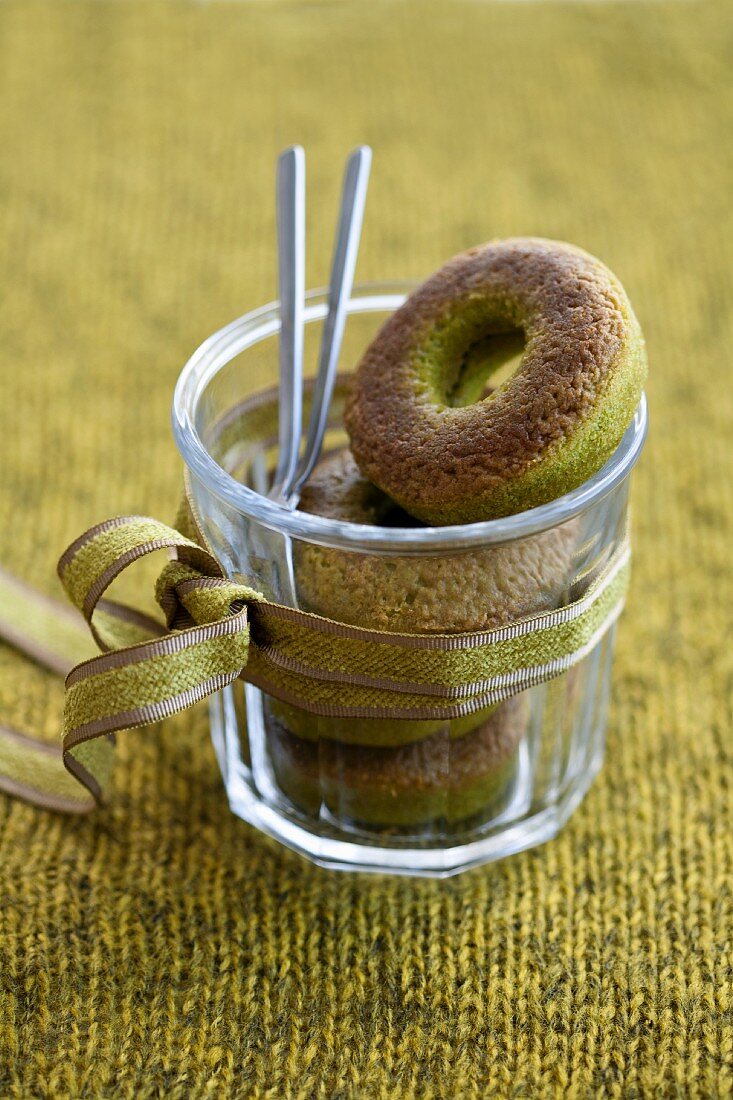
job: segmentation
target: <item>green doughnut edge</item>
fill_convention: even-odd
[[[270,713],[291,733],[306,741],[313,742],[324,739],[367,747],[396,747],[417,742],[447,729],[450,739],[458,739],[482,725],[497,708],[498,703],[482,709],[472,714],[451,720],[369,719],[352,718],[340,719],[313,715],[303,709],[269,696],[266,704]]]

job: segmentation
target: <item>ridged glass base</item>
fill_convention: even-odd
[[[536,846],[554,837],[581,801],[601,766],[612,638],[608,636],[586,660],[581,682],[590,688],[577,703],[575,720],[569,729],[564,719],[568,708],[559,706],[561,691],[566,691],[565,677],[526,692],[529,714],[526,733],[517,749],[514,766],[487,819],[475,814],[460,827],[390,831],[336,818],[324,804],[316,813],[305,813],[280,789],[268,745],[262,694],[255,687],[238,683],[217,695],[211,703],[212,735],[232,811],[250,824],[322,867],[333,869],[443,878]]]

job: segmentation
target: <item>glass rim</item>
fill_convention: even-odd
[[[647,401],[644,394],[614,454],[596,474],[568,493],[542,505],[505,517],[466,524],[433,527],[407,528],[369,526],[332,519],[286,507],[271,500],[233,478],[215,460],[205,446],[195,426],[196,410],[203,393],[219,371],[244,351],[280,331],[279,303],[274,301],[246,313],[209,336],[190,357],[177,379],[172,406],[172,426],[176,445],[186,465],[213,495],[249,518],[291,537],[334,547],[398,552],[441,550],[498,544],[545,531],[573,518],[610,493],[630,473],[642,450],[648,429]],[[418,282],[406,280],[355,285],[346,311],[350,314],[382,312],[398,308]],[[306,294],[305,322],[321,320],[326,316],[328,291],[320,287]]]

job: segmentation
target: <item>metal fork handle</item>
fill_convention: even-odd
[[[289,506],[295,507],[302,488],[318,460],[326,430],[343,337],[348,303],[350,299],[362,227],[372,154],[369,146],[359,146],[349,157],[344,174],[341,202],[329,284],[328,310],[322,334],[317,375],[313,391],[311,411],[303,456],[292,481],[283,483],[282,496]]]
[[[295,145],[285,150],[278,159],[276,184],[279,294],[281,317],[281,329],[279,345],[279,402],[278,461],[274,479],[269,495],[284,502],[286,488],[292,485],[298,466],[302,428],[303,355],[304,331],[305,259],[305,155],[302,146]]]

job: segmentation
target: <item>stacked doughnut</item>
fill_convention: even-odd
[[[358,365],[344,415],[351,447],[322,458],[301,495],[301,510],[352,523],[393,527],[471,523],[509,515],[544,504],[579,486],[605,463],[617,447],[640,399],[647,366],[642,334],[622,286],[599,260],[566,244],[530,237],[488,243],[455,257],[420,286],[383,326]],[[323,803],[334,813],[362,825],[413,831],[492,815],[506,798],[514,780],[518,747],[527,723],[526,701],[519,695],[503,704],[451,722],[320,718],[270,699],[268,720],[274,768],[282,788],[304,810],[316,814]],[[339,621],[386,631],[442,633],[492,629],[558,605],[568,589],[578,534],[573,521],[519,541],[436,556],[363,554],[303,544],[296,546],[295,565],[299,602],[303,608]],[[509,377],[491,386],[498,367],[518,353],[519,364]]]

